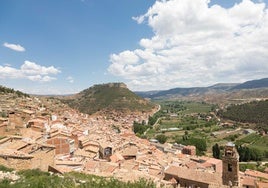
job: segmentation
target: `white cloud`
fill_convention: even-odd
[[[3,79],[27,79],[32,81],[45,82],[49,82],[53,80],[57,80],[55,79],[57,78],[49,76],[52,74],[55,75],[61,72],[61,71],[53,66],[47,67],[39,65],[33,62],[27,61],[25,61],[23,65],[21,65],[20,69],[17,69],[10,66],[11,65],[0,66],[0,78]]]
[[[18,44],[11,44],[6,42],[2,45],[4,46],[15,51],[22,52],[26,51],[24,50],[26,49],[22,46]]]
[[[74,83],[74,78],[71,76],[69,76],[65,79],[70,83]]]
[[[48,76],[34,75],[30,75],[26,77],[28,78],[27,79],[31,80],[32,81],[45,82],[49,82],[56,79],[56,78]]]
[[[43,75],[52,74],[56,74],[60,73],[60,70],[56,69],[54,66],[46,67],[39,65],[33,62],[27,61],[27,59],[21,67],[21,71],[25,73],[26,74],[39,74]]]
[[[244,0],[230,8],[226,9],[218,5],[209,6],[209,0],[165,0],[156,2],[144,15],[133,18],[139,23],[146,23],[151,27],[154,32],[153,38],[144,38],[140,40],[140,49],[136,49],[132,51],[128,50],[122,52],[118,54],[111,54],[110,59],[111,64],[107,70],[112,74],[123,78],[129,81],[128,85],[134,90],[161,89],[175,87],[186,87],[208,85],[218,82],[236,82],[268,76],[268,10],[263,3],[255,3],[249,0]]]

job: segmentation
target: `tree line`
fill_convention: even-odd
[[[19,97],[31,97],[29,95],[24,93],[20,91],[5,87],[0,85],[0,93],[11,93],[15,94]]]
[[[241,162],[258,161],[264,160],[262,159],[268,157],[268,151],[262,151],[256,148],[253,148],[245,146],[239,145],[241,146],[237,146],[236,148],[239,155],[239,161]],[[214,158],[221,159],[223,152],[224,147],[220,146],[216,143],[216,144],[212,146],[212,150],[213,156]]]
[[[240,122],[245,122],[263,124],[268,124],[268,100],[264,100],[266,101],[254,101],[252,102],[239,105],[233,105],[229,106],[226,110],[220,110],[218,113],[218,115],[224,118],[225,118]]]

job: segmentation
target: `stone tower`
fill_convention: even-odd
[[[231,187],[234,186],[239,186],[239,156],[237,151],[236,150],[235,146],[232,142],[228,142],[230,143],[227,143],[224,149],[224,154],[222,158],[222,163],[223,168],[222,175],[223,185],[226,185]]]

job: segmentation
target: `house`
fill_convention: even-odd
[[[69,138],[57,136],[58,137],[55,137],[51,138],[46,141],[47,144],[54,145],[55,147],[55,153],[56,155],[61,154],[70,154],[74,152],[75,151],[75,147],[74,140],[73,140]]]
[[[101,143],[99,146],[99,157],[102,159],[109,159],[112,154],[113,154],[113,150],[111,146],[106,143]]]
[[[195,155],[196,155],[196,147],[194,146],[189,145],[184,147],[183,146],[182,153],[182,154]]]
[[[54,164],[55,147],[51,145],[43,144],[38,144],[30,140],[28,140],[24,138],[16,136],[11,136],[13,137],[8,137],[1,140],[0,145],[0,164],[13,168],[17,170],[28,169],[33,169],[38,168],[44,171],[47,171],[49,165],[53,166]]]
[[[190,169],[182,167],[176,165],[172,165],[168,167],[167,167],[165,171],[164,172],[164,180],[168,181],[174,178],[177,182],[177,184],[181,187],[199,187],[201,188],[222,187],[221,178],[221,174],[219,173],[212,173],[204,171],[199,171],[194,169]]]
[[[23,120],[23,118],[20,112],[14,110],[10,110],[12,111],[9,111],[9,116],[8,114],[9,119],[8,128],[11,129],[15,129],[16,126],[22,127],[24,123]]]
[[[23,152],[18,151],[14,149],[0,149],[0,164],[8,167],[11,168],[18,170],[29,169],[31,169],[31,163],[32,163],[31,159],[33,159],[33,156]]]
[[[132,159],[136,159],[136,157],[138,152],[138,148],[135,146],[130,146],[128,147],[123,149],[120,153],[122,155],[125,160]]]
[[[26,127],[29,128],[30,128],[35,131],[41,132],[45,132],[47,123],[47,120],[42,118],[43,119],[39,118],[33,118],[35,119],[31,119],[27,122]]]

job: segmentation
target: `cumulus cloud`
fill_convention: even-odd
[[[3,46],[15,51],[22,52],[26,51],[24,50],[26,49],[22,46],[18,44],[12,44],[5,42],[3,45]]]
[[[27,59],[21,67],[21,71],[25,73],[26,74],[38,74],[45,75],[52,74],[56,74],[60,73],[60,70],[56,69],[54,66],[46,67],[39,65],[33,62],[27,61]]]
[[[0,66],[0,78],[3,79],[8,79],[6,78],[13,79],[27,79],[32,81],[45,82],[49,82],[57,79],[54,77],[49,76],[51,75],[55,75],[61,72],[61,71],[53,66],[51,66],[47,67],[36,64],[35,62],[25,61],[21,66],[19,69],[14,68],[9,65]]]
[[[127,50],[117,54],[110,54],[110,61],[111,63],[108,69],[110,73],[128,80],[128,85],[134,90],[161,89],[175,87],[182,87],[201,86],[213,84],[217,82],[238,82],[258,78],[267,77],[268,73],[268,10],[265,3],[255,3],[249,0],[244,0],[230,8],[225,8],[218,5],[209,6],[210,0],[165,0],[157,2],[143,15],[134,18],[139,24],[146,23],[153,31],[155,35],[150,38],[144,38],[139,41],[140,49],[131,50]]]

